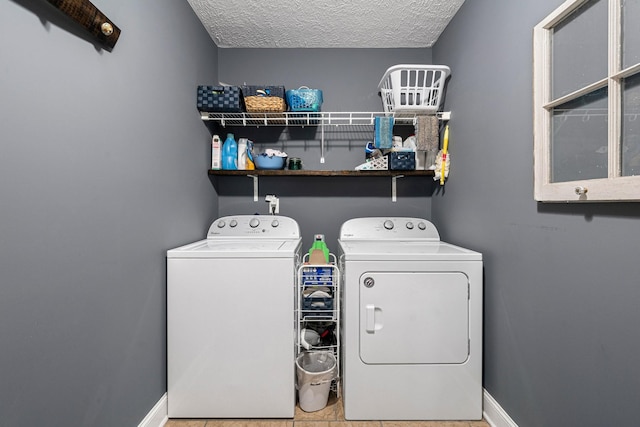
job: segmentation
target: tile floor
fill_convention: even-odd
[[[486,421],[367,421],[345,421],[342,402],[331,394],[327,406],[322,410],[315,412],[307,413],[296,407],[294,418],[282,420],[264,419],[251,420],[223,419],[170,419],[164,427],[491,427]]]

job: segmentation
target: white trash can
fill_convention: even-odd
[[[331,383],[337,376],[337,363],[334,354],[330,351],[316,351],[314,352],[303,352],[296,358],[297,385],[300,408],[306,412],[312,412],[321,410],[327,405],[329,392]]]

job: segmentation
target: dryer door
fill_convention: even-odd
[[[469,352],[469,291],[468,278],[463,272],[365,272],[360,278],[360,359],[367,364],[460,364],[467,360]]]

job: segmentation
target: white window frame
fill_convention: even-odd
[[[589,0],[567,0],[535,27],[533,32],[534,78],[534,200],[545,202],[585,202],[640,201],[640,176],[621,176],[621,122],[622,108],[620,104],[622,87],[621,79],[640,73],[640,63],[621,70],[621,0],[608,0],[608,77],[552,101],[551,94],[552,70],[552,50],[551,45],[554,28]],[[608,87],[608,178],[591,179],[551,183],[551,170],[552,116],[554,107],[603,87]]]

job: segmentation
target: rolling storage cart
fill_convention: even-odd
[[[314,353],[332,356],[335,360],[335,367],[318,382],[330,383],[330,387],[339,397],[340,389],[340,298],[340,277],[335,255],[329,253],[329,264],[309,264],[309,254],[304,254],[303,263],[298,269],[296,299],[297,307],[296,318],[297,322],[296,339],[296,345],[297,361]],[[301,395],[301,408],[304,409]]]

